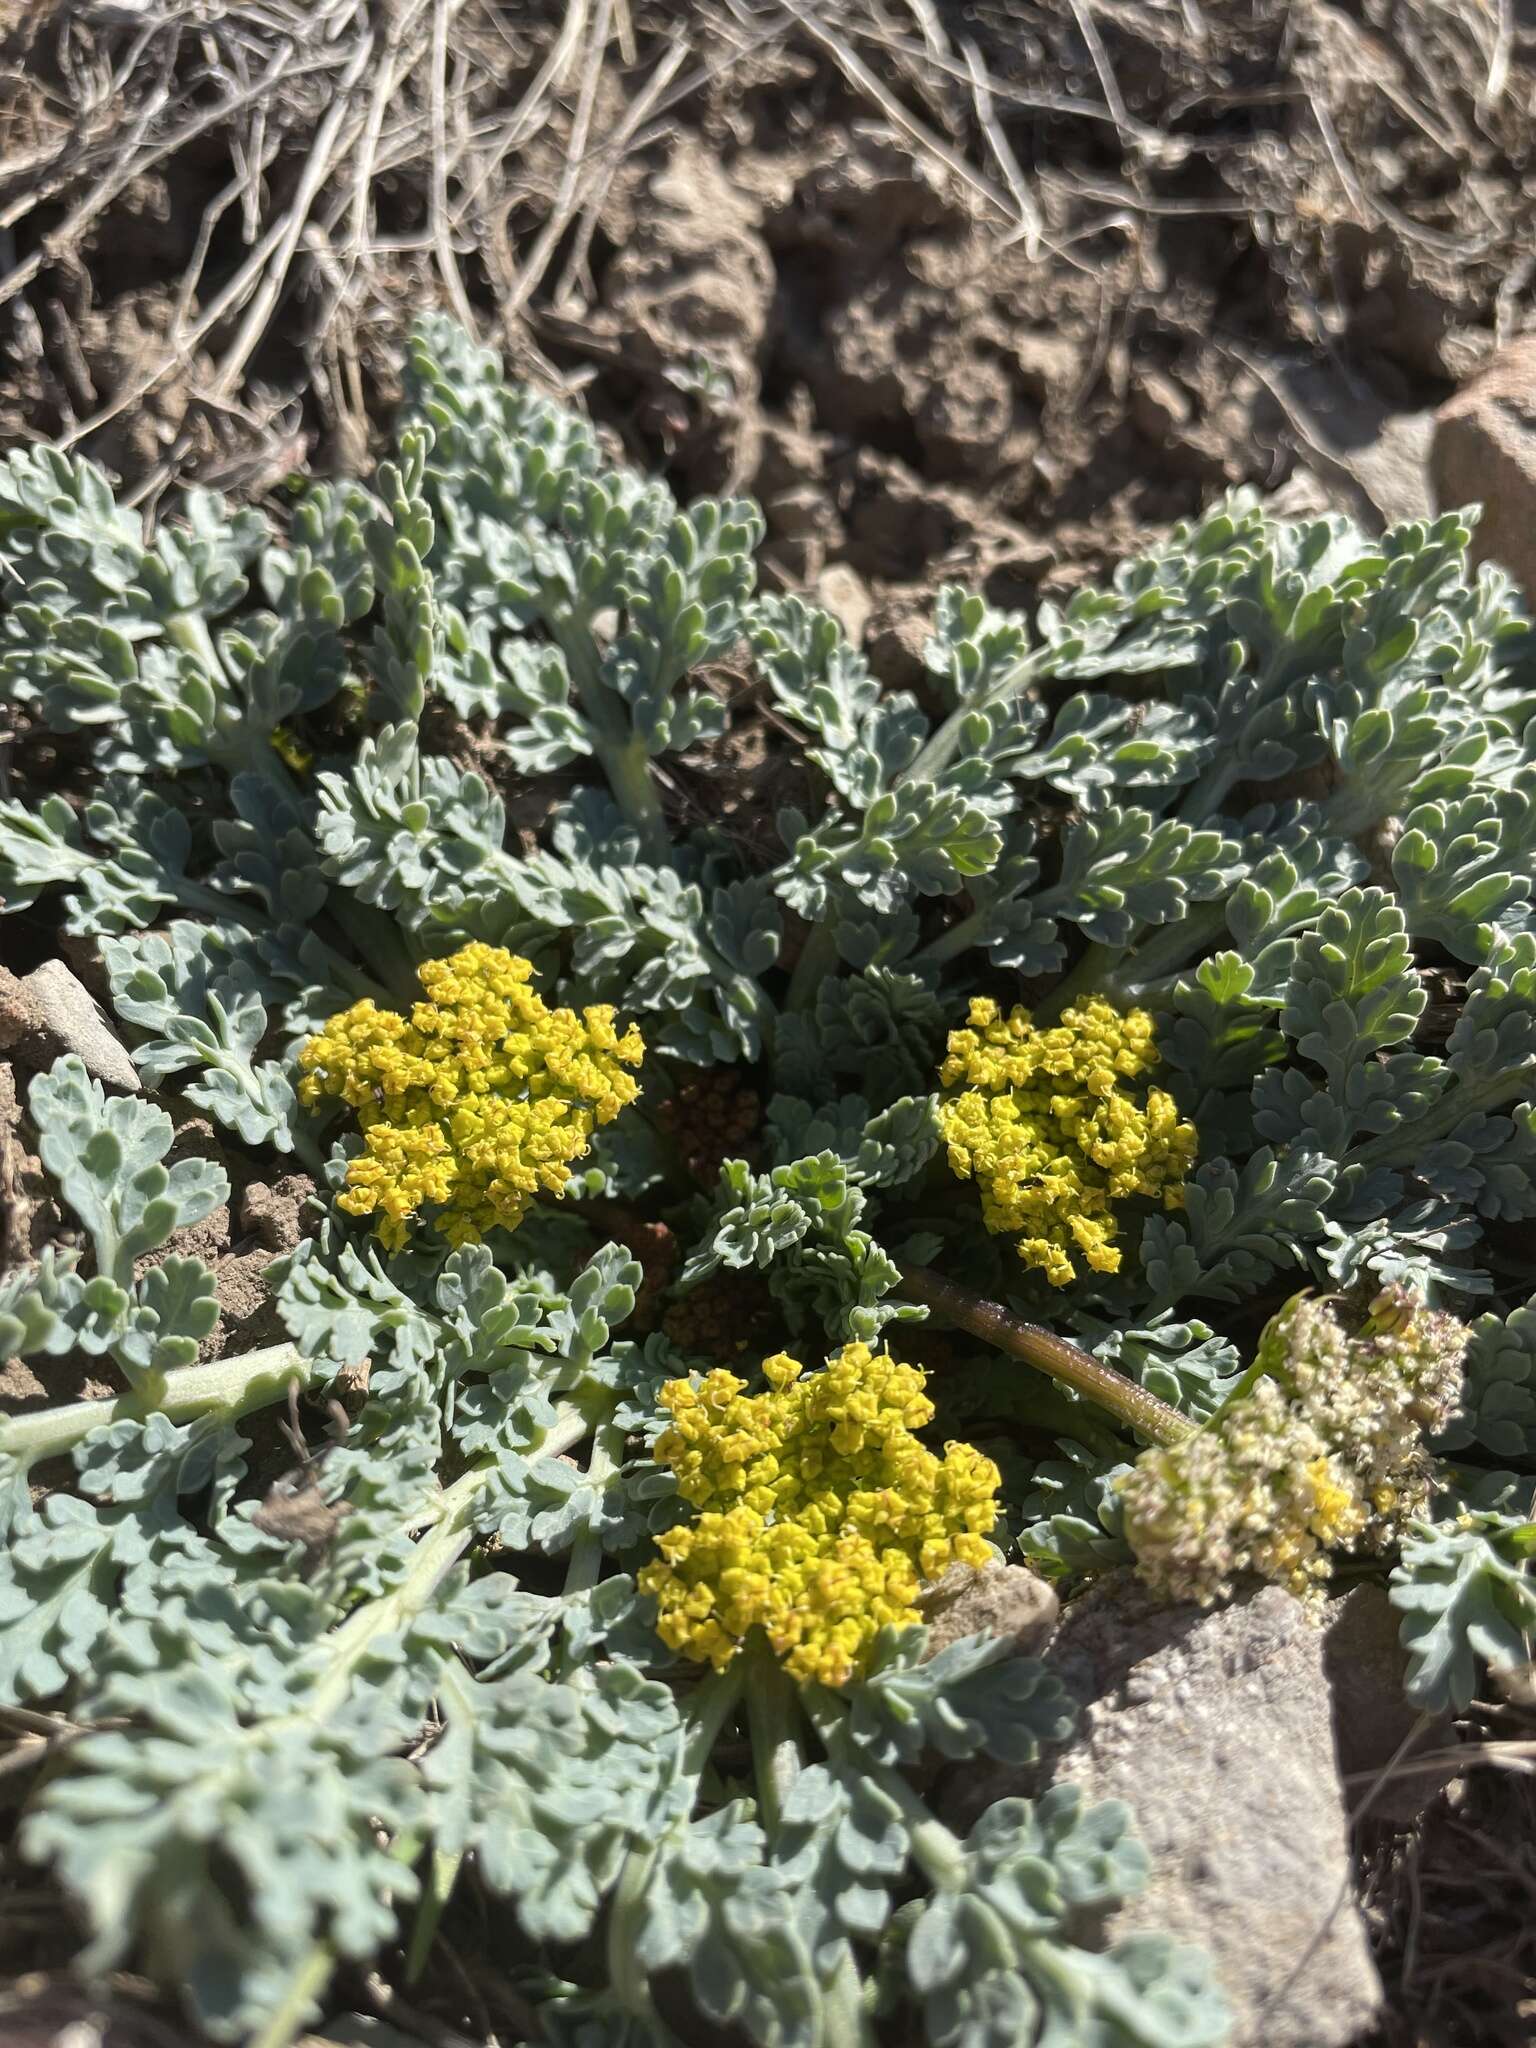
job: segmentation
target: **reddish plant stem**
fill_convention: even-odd
[[[906,1298],[943,1313],[958,1326],[1068,1386],[1157,1444],[1170,1445],[1193,1433],[1197,1425],[1132,1380],[1100,1362],[1077,1345],[925,1267],[903,1264],[901,1290]]]

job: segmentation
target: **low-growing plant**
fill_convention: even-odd
[[[1168,1597],[1212,1600],[1255,1571],[1319,1598],[1337,1556],[1390,1573],[1421,1705],[1466,1704],[1479,1657],[1515,1664],[1536,1614],[1521,1474],[1536,1471],[1536,1301],[1518,1226],[1536,1214],[1536,640],[1502,575],[1468,569],[1462,515],[1366,537],[1343,518],[1284,525],[1241,497],[1030,621],[943,588],[919,689],[886,689],[826,612],[754,589],[761,518],[750,503],[677,504],[446,324],[425,322],[413,342],[396,454],[373,481],[298,488],[279,517],[193,496],[151,536],[88,463],[38,448],[0,471],[4,689],[22,725],[60,735],[51,791],[22,774],[0,807],[0,892],[33,927],[90,940],[146,1086],[217,1121],[231,1161],[312,1175],[310,1228],[268,1274],[288,1342],[208,1361],[218,1276],[177,1239],[230,1194],[221,1166],[171,1152],[173,1118],[61,1059],[29,1091],[41,1158],[80,1234],[0,1281],[0,1350],[37,1361],[84,1355],[123,1390],[0,1425],[0,1690],[43,1734],[19,1850],[53,1871],[89,1926],[88,1969],[132,1959],[222,2038],[281,2048],[384,1951],[414,1981],[472,1880],[531,2038],[637,2048],[733,2033],[766,2048],[1214,2045],[1225,2022],[1203,1958],[1150,1935],[1098,1952],[1089,1923],[1145,1876],[1126,1810],[1058,1789],[995,1803],[964,1837],[935,1808],[924,1758],[1029,1764],[1071,1735],[1072,1704],[1047,1665],[981,1633],[928,1655],[924,1588],[1002,1554],[1072,1584],[1123,1563]],[[345,1434],[290,1472],[269,1417],[347,1378]],[[730,728],[765,731],[781,807],[726,787]]]

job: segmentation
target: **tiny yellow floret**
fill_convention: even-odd
[[[297,774],[305,774],[312,766],[314,757],[313,750],[288,727],[279,723],[273,727],[268,738],[273,750],[286,765]]]
[[[1077,1259],[1095,1272],[1117,1273],[1120,1262],[1114,1204],[1135,1197],[1159,1199],[1167,1209],[1183,1206],[1183,1179],[1196,1154],[1196,1133],[1164,1090],[1151,1086],[1142,1098],[1132,1085],[1159,1062],[1151,1015],[1139,1009],[1122,1013],[1100,998],[1065,1009],[1059,1025],[1037,1029],[1028,1011],[1016,1005],[1005,1017],[991,998],[972,999],[967,1028],[951,1033],[940,1077],[945,1093],[938,1112],[952,1172],[979,1184],[984,1224],[990,1232],[1016,1234],[1018,1256],[1055,1286],[1067,1285],[1078,1276]]]
[[[757,1626],[794,1679],[840,1687],[863,1671],[880,1628],[918,1622],[918,1593],[956,1561],[978,1568],[987,1562],[1000,1476],[996,1464],[966,1444],[949,1443],[941,1458],[913,1435],[935,1415],[922,1372],[855,1342],[813,1374],[782,1353],[764,1363],[768,1392],[748,1396],[745,1381],[722,1369],[665,1384],[660,1397],[673,1420],[657,1441],[656,1456],[674,1471],[683,1500],[702,1512],[657,1538],[659,1558],[640,1573],[639,1586],[659,1600],[658,1632],[669,1647],[723,1671]]]
[[[477,942],[417,969],[426,1000],[415,1003],[408,1018],[365,999],[332,1019],[300,1051],[300,1100],[309,1106],[336,1096],[356,1111],[366,1150],[350,1163],[339,1206],[350,1214],[376,1217],[375,1230],[388,1249],[399,1250],[421,1209],[436,1207],[435,1228],[454,1245],[477,1242],[491,1227],[515,1228],[537,1191],[559,1194],[597,1125],[609,1123],[640,1091],[627,1068],[639,1065],[645,1048],[634,1026],[620,1037],[611,1006],[550,1009],[531,987],[531,963],[503,949]]]

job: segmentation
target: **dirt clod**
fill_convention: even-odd
[[[227,1254],[219,1257],[214,1266],[216,1292],[219,1304],[219,1324],[204,1348],[204,1355],[215,1358],[228,1352],[254,1350],[283,1341],[286,1333],[264,1275],[272,1260],[265,1250],[241,1254]]]
[[[270,1183],[254,1180],[247,1183],[239,1198],[238,1221],[241,1231],[255,1234],[261,1245],[274,1255],[292,1251],[306,1233],[303,1214],[305,1205],[316,1191],[310,1176],[300,1173],[289,1173]]]
[[[756,228],[756,208],[696,139],[679,136],[664,167],[649,180],[631,232],[603,279],[606,307],[594,326],[615,333],[627,354],[654,373],[681,379],[685,397],[701,358],[723,373],[731,394],[729,402],[677,407],[674,456],[696,490],[738,490],[757,468],[760,442],[759,368],[774,295],[774,268]]]
[[[867,588],[855,571],[846,564],[835,564],[823,570],[816,584],[815,594],[817,602],[837,620],[853,647],[861,645],[873,607],[873,601]]]
[[[1054,1590],[1036,1574],[1020,1566],[994,1562],[980,1572],[967,1565],[952,1565],[941,1579],[923,1592],[919,1606],[929,1630],[928,1655],[934,1656],[954,1642],[979,1632],[1011,1641],[1017,1654],[1035,1654],[1044,1649],[1056,1627],[1060,1606]]]

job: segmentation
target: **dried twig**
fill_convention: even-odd
[[[1027,89],[992,76],[988,87],[994,99],[1036,113],[1069,117],[1112,126],[1114,117],[1103,104],[1044,89]],[[932,68],[965,84],[971,74],[949,55],[939,55],[900,36],[885,31],[878,24],[858,23],[849,25],[849,33],[860,41]]]
[[[907,7],[918,24],[930,59],[941,62],[947,54],[947,44],[932,0],[906,0]]]
[[[995,115],[990,80],[974,43],[967,40],[961,46],[971,80],[977,121],[1016,204],[1019,230],[1027,254],[1032,261],[1038,259],[1044,226],[1043,215],[1028,186],[1012,149]]]
[[[290,89],[318,74],[333,74],[339,59],[331,55],[298,64],[291,48],[281,47],[274,53],[269,68],[251,84],[185,121],[133,159],[128,170],[93,188],[49,240],[58,242],[81,233],[103,206],[115,199],[129,182],[147,174],[206,133],[231,124],[237,114],[275,98],[280,85]],[[37,206],[53,198],[81,173],[82,161],[77,141],[71,136],[55,154],[60,167],[55,176],[27,188],[0,213],[0,229],[13,227]],[[168,92],[153,100],[152,116],[163,112],[172,103]],[[9,275],[0,282],[0,301],[14,289]],[[118,158],[122,156],[120,109],[112,131],[119,136]]]
[[[585,271],[599,213],[622,160],[637,131],[649,120],[687,55],[687,38],[679,31],[602,149],[599,173],[588,189],[572,248],[552,296],[555,306],[567,303],[572,295],[575,279]]]
[[[280,295],[312,207],[337,158],[343,128],[352,115],[351,95],[372,56],[374,45],[371,29],[360,37],[353,57],[337,86],[337,98],[321,124],[301,181],[283,221],[273,254],[236,337],[222,359],[210,390],[215,397],[228,396],[261,339]]]
[[[580,48],[587,24],[588,0],[567,0],[561,27],[525,92],[507,115],[498,115],[475,140],[483,143],[479,175],[464,189],[458,218],[462,218],[496,176],[512,150],[525,147],[548,117],[550,96],[562,84]]]
[[[1072,12],[1084,41],[1104,95],[1106,105],[1126,148],[1130,150],[1134,146],[1131,122],[1112,67],[1087,0],[1069,0]]]
[[[788,12],[799,26],[828,53],[846,78],[878,106],[891,124],[909,136],[922,153],[934,158],[991,206],[1007,221],[1016,216],[1008,193],[912,114],[864,63],[845,38],[800,6],[799,0],[783,0]]]
[[[73,208],[60,227],[42,241],[30,254],[15,265],[0,282],[0,305],[29,283],[58,250],[75,244],[96,217],[119,195],[135,173],[136,152],[170,96],[168,85],[162,84],[160,96],[151,95],[118,148],[113,169],[99,179]],[[0,224],[10,226],[12,218]]]
[[[560,239],[577,211],[580,189],[581,162],[587,143],[603,56],[610,38],[613,0],[597,0],[567,154],[560,182],[547,218],[507,294],[506,312],[520,312],[544,276]]]
[[[1479,111],[1487,111],[1501,100],[1507,88],[1510,55],[1514,28],[1511,0],[1495,0],[1495,27],[1489,59],[1487,75],[1478,96]]]
[[[439,272],[458,319],[470,334],[477,332],[479,324],[462,279],[450,238],[448,204],[448,151],[446,101],[448,27],[455,0],[434,0],[431,65],[432,172],[430,198],[431,231]]]
[[[353,173],[349,256],[354,262],[364,257],[369,239],[371,201],[380,140],[387,110],[397,90],[402,73],[415,55],[409,41],[423,14],[428,0],[410,0],[410,4],[397,9],[392,16],[376,76]],[[410,53],[402,58],[402,49]]]

